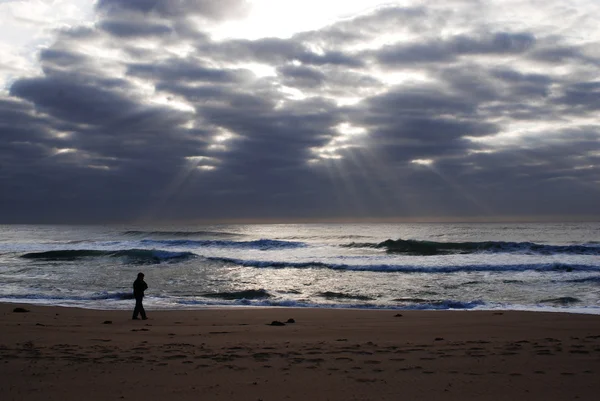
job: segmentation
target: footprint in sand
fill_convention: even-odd
[[[169,360],[176,359],[186,359],[187,357],[187,355],[179,354],[177,355],[170,355],[163,358]]]
[[[355,382],[356,381],[360,383],[370,383],[378,381],[376,380],[378,379],[364,378],[355,378]]]

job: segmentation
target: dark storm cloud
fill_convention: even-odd
[[[583,57],[579,49],[571,47],[563,46],[561,47],[557,47],[541,48],[533,52],[530,57],[535,60],[540,61],[551,63],[561,63],[567,61],[571,59],[582,59]]]
[[[600,170],[597,165],[598,157],[597,153],[600,136],[600,126],[586,126],[575,129],[551,131],[543,137],[533,136],[523,141],[522,146],[517,149],[513,148],[500,149],[491,154],[479,153],[448,161],[450,165],[444,170],[450,173],[455,170],[454,176],[460,176],[463,183],[480,182],[491,188],[496,188],[501,191],[492,193],[505,200],[518,198],[517,194],[523,195],[530,202],[536,202],[542,207],[551,209],[557,196],[567,198],[563,206],[578,204],[591,204],[591,199],[581,199],[582,195],[591,196],[595,192],[594,185],[600,178]],[[504,204],[500,201],[498,205],[506,209],[506,213],[516,213],[520,205],[515,203]],[[515,188],[518,192],[502,191],[501,188]],[[535,194],[542,190],[545,196],[541,199]],[[468,163],[463,166],[451,164],[456,162]],[[569,188],[568,193],[561,193],[565,188]]]
[[[315,68],[304,66],[285,65],[277,69],[278,73],[282,76],[283,82],[285,85],[301,87],[312,87],[312,88],[321,86],[324,82],[326,78],[325,74],[319,70]]]
[[[103,87],[75,81],[68,75],[63,76],[25,79],[15,82],[11,88],[11,95],[19,97],[35,103],[38,108],[59,118],[78,123],[99,125],[104,124],[118,124],[131,116],[139,105],[116,91]],[[122,81],[123,86],[128,87],[127,81]]]
[[[364,146],[385,156],[387,162],[393,163],[398,162],[405,163],[413,159],[428,158],[446,155],[463,154],[469,149],[470,144],[462,138],[466,136],[472,137],[485,136],[498,132],[499,126],[480,120],[477,109],[478,104],[472,100],[442,92],[434,87],[418,87],[414,88],[398,87],[382,95],[376,96],[350,109],[351,120],[356,124],[367,129],[370,134],[366,137]]]
[[[211,53],[216,57],[231,61],[249,61],[276,64],[295,61],[317,66],[333,65],[354,68],[358,68],[364,66],[364,61],[358,56],[354,54],[348,54],[337,51],[328,51],[321,54],[312,51],[305,43],[291,39],[269,38],[264,38],[253,41],[247,40],[233,40],[215,43],[203,43],[198,46],[199,51]]]
[[[299,61],[307,64],[319,66],[328,65],[335,65],[353,68],[363,67],[365,64],[361,59],[354,55],[350,55],[335,51],[331,51],[323,54],[316,54],[313,52],[307,52],[298,58]]]
[[[105,21],[100,24],[99,28],[106,32],[118,37],[149,37],[167,35],[173,33],[173,29],[168,25],[160,23],[154,23],[147,21],[140,21],[136,23],[129,20],[117,21],[119,20],[113,20],[111,21]]]
[[[11,98],[4,98],[0,97],[0,131],[2,135],[2,140],[5,144],[15,141],[25,140],[29,139],[27,132],[30,128],[36,127],[39,129],[32,132],[38,135],[40,134],[39,127],[45,123],[44,119],[36,117],[33,113],[33,108],[30,104]],[[43,137],[41,134],[38,138]]]
[[[435,74],[453,90],[455,95],[478,101],[480,105],[486,107],[493,102],[504,102],[499,106],[509,112],[511,111],[511,105],[517,103],[521,106],[525,106],[529,103],[540,100],[549,96],[551,85],[556,82],[548,75],[527,73],[522,73],[509,67],[483,67],[472,64],[462,64],[464,65],[437,69]]]
[[[547,75],[536,73],[523,73],[507,68],[491,70],[491,75],[502,81],[520,88],[532,88],[532,93],[547,94],[548,86],[552,84],[553,80]],[[518,92],[523,92],[525,91],[519,88]]]
[[[45,67],[51,66],[67,68],[71,68],[75,65],[80,65],[88,62],[89,58],[86,56],[63,49],[57,49],[50,48],[40,51],[40,60]]]
[[[167,18],[172,17],[178,17],[196,14],[211,19],[221,20],[234,16],[240,16],[246,11],[247,5],[244,0],[221,0],[217,1],[207,0],[99,0],[95,6],[98,10],[109,15],[118,15],[124,11],[130,11],[156,15]]]
[[[539,211],[540,215],[573,215],[573,209],[593,212],[593,204],[598,195],[594,182],[600,180],[600,170],[597,166],[598,152],[599,127],[584,127],[577,130],[558,130],[553,132],[550,141],[535,136],[525,141],[521,147],[509,147],[497,149],[492,153],[468,153],[457,151],[460,146],[448,150],[430,154],[437,161],[431,166],[412,165],[405,160],[403,169],[398,156],[399,148],[391,151],[387,146],[372,150],[373,154],[356,152],[344,160],[344,168],[352,174],[354,182],[362,190],[357,192],[346,189],[346,196],[361,197],[370,188],[367,181],[373,184],[368,195],[362,201],[372,205],[379,204],[381,215],[388,215],[390,211],[408,210],[415,215],[421,214],[439,216],[460,214],[464,216],[493,215],[518,216],[523,214],[523,209]],[[423,149],[416,148],[408,152],[415,157]],[[475,145],[469,147],[474,150],[479,146]]]
[[[137,64],[130,64],[128,67],[128,74],[134,76],[161,81],[168,81],[172,80],[192,82],[208,82],[229,83],[233,84],[246,82],[252,80],[253,74],[247,70],[243,69],[233,69],[213,68],[207,67],[202,65],[202,61],[197,59],[186,59],[182,60],[176,59],[171,59],[161,63]]]
[[[364,104],[374,115],[381,114],[392,119],[408,116],[422,115],[426,116],[437,115],[451,115],[455,117],[468,116],[473,116],[477,105],[474,99],[458,96],[451,93],[447,93],[442,89],[434,85],[416,85],[412,87],[408,86],[397,86],[392,88],[383,94],[371,98]],[[391,121],[385,121],[386,124]]]
[[[577,113],[583,113],[600,110],[600,81],[592,81],[590,82],[582,82],[574,83],[566,87],[564,93],[557,100],[558,103],[569,106],[569,111]]]
[[[247,9],[245,1],[196,1],[102,0],[97,3],[98,21],[93,27],[75,27],[59,32],[55,44],[39,52],[41,75],[15,80],[8,96],[0,97],[0,184],[7,189],[0,198],[0,222],[94,222],[151,219],[207,219],[470,216],[546,214],[597,214],[600,148],[600,128],[590,123],[600,107],[600,86],[593,72],[593,52],[571,44],[566,36],[549,38],[532,30],[511,31],[497,23],[468,20],[479,17],[473,9],[466,15],[434,7],[409,8],[387,7],[289,38],[233,39],[214,40],[193,18],[215,21],[238,17]],[[275,73],[260,77],[251,64],[265,64]],[[376,49],[371,42],[392,32],[398,35]],[[400,74],[401,84],[391,85],[387,73]],[[439,33],[445,28],[463,33],[449,36]],[[338,99],[356,99],[347,104]]]
[[[552,43],[540,43],[540,45],[533,51],[528,54],[529,58],[532,60],[546,64],[553,65],[562,65],[570,63],[580,63],[585,65],[598,66],[600,62],[597,56],[593,56],[594,51],[592,46],[587,47],[582,45],[569,45],[562,43],[558,44]]]
[[[287,39],[273,38],[264,38],[253,41],[247,40],[231,40],[220,43],[200,43],[198,50],[202,53],[207,53],[226,60],[249,61],[253,61],[269,63],[280,63],[297,59],[307,51],[302,44]]]
[[[323,146],[329,138],[326,134],[328,127],[338,122],[335,112],[335,105],[331,102],[315,99],[309,99],[293,104],[293,111],[286,107],[276,108],[274,103],[252,94],[228,93],[227,100],[219,104],[207,105],[202,108],[202,116],[206,122],[225,128],[238,134],[241,138],[231,143],[222,168],[233,173],[248,177],[248,187],[271,185],[263,178],[291,169],[305,169],[310,147]],[[287,175],[285,179],[289,180],[292,175]]]
[[[447,40],[435,40],[423,43],[394,45],[386,46],[375,53],[376,60],[385,65],[396,65],[422,63],[449,62],[455,61],[458,56],[477,55],[496,55],[517,54],[525,52],[532,48],[535,43],[535,37],[528,33],[514,33],[501,32],[497,33],[472,37],[464,35],[459,35]]]

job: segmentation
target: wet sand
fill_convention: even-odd
[[[130,320],[131,311],[103,311],[30,305],[0,304],[0,399],[9,400],[317,400],[597,400],[600,393],[600,316],[556,313],[472,311],[392,311],[267,308],[212,309],[189,311],[148,311],[149,320]],[[296,321],[280,326],[269,325],[274,321],[285,322],[289,319]],[[29,312],[13,312],[19,306]]]

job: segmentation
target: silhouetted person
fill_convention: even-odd
[[[142,319],[146,321],[147,317],[143,305],[142,300],[143,302],[144,292],[148,287],[144,280],[144,274],[140,272],[137,277],[133,284],[133,292],[136,303],[135,306],[132,319],[137,321],[138,317],[137,318],[138,314],[141,314]]]

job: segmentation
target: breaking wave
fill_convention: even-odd
[[[497,265],[467,265],[445,266],[428,266],[394,265],[385,264],[377,265],[365,265],[333,264],[313,261],[311,262],[295,262],[252,260],[216,257],[207,257],[206,259],[214,262],[248,267],[263,268],[319,268],[337,270],[360,271],[387,272],[420,273],[443,273],[466,272],[502,272],[513,271],[517,272],[526,271],[560,271],[564,272],[581,271],[600,271],[600,266],[567,264],[557,263],[533,264]]]
[[[587,277],[575,279],[567,280],[568,282],[577,283],[583,283],[587,282],[594,283],[600,283],[600,276],[590,276],[592,277]]]
[[[325,292],[321,292],[316,294],[327,299],[342,299],[367,300],[373,300],[374,298],[368,296],[357,294],[350,294],[337,292],[327,291]]]
[[[539,303],[544,303],[556,305],[568,305],[581,302],[580,299],[573,297],[561,297],[557,298],[545,299],[539,301]]]
[[[409,255],[421,256],[455,254],[465,254],[482,252],[501,253],[523,253],[546,254],[567,254],[590,255],[600,255],[600,246],[590,243],[583,245],[546,245],[529,242],[512,242],[494,241],[472,242],[444,242],[413,240],[405,240],[401,239],[395,240],[389,239],[379,243],[352,243],[341,245],[344,247],[359,248],[363,248],[367,247],[384,249],[389,253],[401,253]]]
[[[456,309],[465,310],[485,307],[489,305],[482,301],[434,300],[430,302],[423,300],[423,302],[400,302],[396,304],[356,303],[344,303],[344,298],[338,298],[339,303],[323,303],[306,300],[299,301],[295,300],[271,299],[246,299],[224,300],[207,301],[203,300],[179,300],[178,304],[189,305],[238,305],[268,307],[316,308],[371,309],[400,310],[443,310]],[[334,302],[337,299],[333,298]]]
[[[48,261],[72,261],[87,258],[109,257],[126,259],[127,263],[140,264],[156,264],[164,262],[172,262],[184,260],[196,257],[195,253],[187,252],[174,252],[154,249],[150,250],[142,249],[129,249],[116,251],[106,250],[55,250],[51,251],[27,253],[20,257],[27,259],[36,259]]]
[[[485,302],[477,300],[475,301],[440,300],[434,300],[414,298],[398,298],[393,301],[398,302],[398,306],[409,309],[441,309],[439,310],[448,309],[471,309],[485,305]]]

